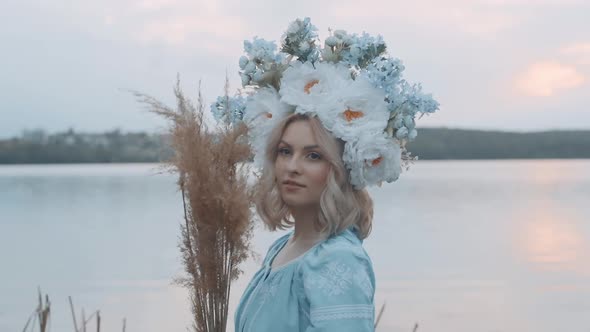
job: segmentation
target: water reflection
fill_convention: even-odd
[[[534,204],[523,209],[515,219],[523,221],[520,231],[516,233],[515,243],[518,251],[525,260],[535,268],[545,271],[568,271],[583,274],[590,273],[590,258],[588,254],[589,249],[582,232],[576,226],[583,223],[576,214],[571,215],[562,207],[549,200],[540,200]]]

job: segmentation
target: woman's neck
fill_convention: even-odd
[[[293,242],[302,243],[315,243],[322,239],[325,236],[315,229],[315,224],[318,218],[319,208],[314,208],[304,207],[306,208],[292,209],[291,214],[294,219],[294,231],[292,239]]]

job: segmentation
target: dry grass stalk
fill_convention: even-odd
[[[101,320],[100,311],[97,311],[96,313],[97,327],[96,331],[99,332],[100,332],[100,328]]]
[[[39,317],[40,331],[44,332],[46,330],[50,315],[50,307],[51,305],[47,294],[46,293],[45,299],[45,303],[43,303],[42,294],[41,296],[41,292],[39,289],[39,306],[37,310],[38,316]]]
[[[34,312],[34,313],[30,315],[23,329],[23,332],[26,332],[27,329],[32,320],[34,319],[36,312]],[[34,325],[34,320],[33,323]]]
[[[94,318],[96,317],[96,332],[100,332],[100,322],[101,320],[100,311],[98,310],[93,313],[87,318],[85,316],[85,311],[83,307],[81,310],[81,326],[79,327],[76,320],[75,311],[73,303],[71,296],[68,296],[69,301],[73,320],[74,328],[75,332],[86,332],[88,323]]]
[[[47,332],[50,315],[50,309],[51,303],[47,294],[45,297],[45,302],[43,302],[43,298],[41,294],[41,290],[39,288],[38,306],[26,322],[23,332],[26,332],[30,324],[30,331],[33,331],[36,320],[39,319],[39,332]],[[82,326],[78,327],[75,315],[74,305],[71,296],[68,296],[74,325],[74,331],[79,332],[86,332],[86,327],[89,321],[96,317],[96,331],[100,332],[100,320],[101,322],[100,310],[95,312],[86,319],[84,309],[81,310]]]
[[[81,329],[76,329],[76,331],[86,332],[86,324],[85,313],[84,308],[82,308],[81,313],[81,319],[83,323]]]
[[[23,332],[26,332],[27,328],[31,325],[31,331],[34,326],[37,319],[38,319],[39,323],[40,332],[46,332],[48,323],[50,317],[50,313],[51,301],[50,303],[47,293],[45,296],[45,301],[44,303],[40,288],[38,288],[38,306],[29,318],[26,323],[24,329],[23,327]]]
[[[71,310],[72,318],[73,318],[73,322],[75,330],[76,331],[78,330],[75,313],[73,302],[71,296],[68,296],[69,301]]]
[[[381,318],[385,308],[386,303],[384,301],[383,305],[382,305],[378,315],[376,321],[374,325],[375,330],[376,329]]]
[[[200,89],[196,106],[185,97],[178,79],[174,91],[177,103],[177,109],[171,109],[155,99],[142,93],[134,92],[139,101],[148,105],[151,112],[162,116],[171,122],[170,133],[171,143],[175,153],[169,164],[172,171],[177,172],[179,176],[178,184],[182,195],[185,221],[181,226],[181,240],[179,245],[185,270],[188,275],[176,281],[189,290],[194,320],[193,330],[199,332],[222,332],[226,330],[229,297],[231,282],[237,278],[241,272],[238,265],[249,256],[249,243],[252,235],[251,206],[253,195],[247,183],[249,164],[244,162],[250,157],[250,150],[246,142],[247,127],[243,125],[232,126],[227,124],[214,133],[204,123],[204,104]],[[226,84],[226,97],[229,89]]]

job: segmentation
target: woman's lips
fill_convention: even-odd
[[[283,182],[283,185],[288,186],[286,185],[290,186],[305,187],[305,186],[301,184],[294,181],[293,181],[288,180]]]
[[[296,190],[301,189],[304,187],[302,186],[289,183],[285,184],[283,184],[283,187],[287,190]]]
[[[287,181],[283,181],[282,186],[285,191],[291,192],[296,191],[305,187],[305,186],[301,184],[291,180],[285,180]]]

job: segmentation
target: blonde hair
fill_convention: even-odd
[[[291,228],[295,221],[290,219],[289,209],[281,197],[276,181],[274,165],[278,152],[278,145],[286,128],[295,121],[308,121],[317,142],[323,152],[323,156],[331,165],[328,175],[326,186],[321,196],[319,213],[315,226],[316,230],[329,236],[338,234],[353,225],[356,230],[357,236],[361,239],[367,238],[372,229],[373,203],[366,189],[358,190],[354,189],[348,179],[349,174],[345,167],[342,157],[344,142],[336,138],[324,128],[317,117],[300,114],[293,114],[281,121],[271,132],[265,152],[265,160],[261,176],[257,184],[255,203],[257,211],[265,225],[271,230]]]

